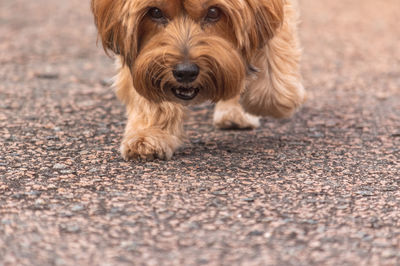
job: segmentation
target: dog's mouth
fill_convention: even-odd
[[[200,90],[196,87],[186,87],[180,86],[182,87],[174,87],[171,89],[173,93],[177,98],[188,101],[194,99],[198,94]]]

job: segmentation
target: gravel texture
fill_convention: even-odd
[[[172,161],[126,162],[121,159],[118,148],[125,122],[124,109],[107,85],[114,72],[112,62],[96,44],[96,33],[89,10],[89,1],[19,0],[0,0],[0,265],[320,265],[400,265],[400,31],[399,22],[400,12],[398,0],[359,0],[329,1],[301,0],[302,22],[300,33],[304,48],[303,72],[305,85],[309,92],[308,102],[294,118],[286,120],[263,119],[261,127],[254,131],[218,131],[211,126],[211,105],[193,107],[186,125],[190,140],[176,155]]]

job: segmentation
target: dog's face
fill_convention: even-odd
[[[206,100],[216,101],[229,99],[239,94],[244,85],[246,75],[253,70],[250,62],[254,52],[263,47],[272,36],[283,21],[283,10],[284,0],[92,0],[92,9],[104,48],[120,55],[124,64],[130,68],[135,89],[143,96],[152,101],[174,101],[183,103],[200,102]]]

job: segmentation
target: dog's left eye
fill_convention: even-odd
[[[158,22],[160,22],[165,23],[167,20],[164,15],[162,11],[158,8],[152,8],[148,11],[148,15],[154,20]]]
[[[216,22],[220,19],[221,15],[221,10],[217,7],[210,7],[207,14],[205,18],[206,21],[211,22]]]

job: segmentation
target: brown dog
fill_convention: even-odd
[[[258,116],[288,117],[300,106],[306,96],[299,72],[300,51],[296,32],[297,16],[293,0],[92,0],[92,9],[101,40],[106,51],[111,51],[118,55],[118,73],[115,83],[118,97],[127,107],[128,121],[121,147],[122,156],[126,159],[158,157],[169,160],[185,138],[183,127],[186,106],[206,101],[216,102],[214,124],[219,128],[254,128],[259,126]]]

